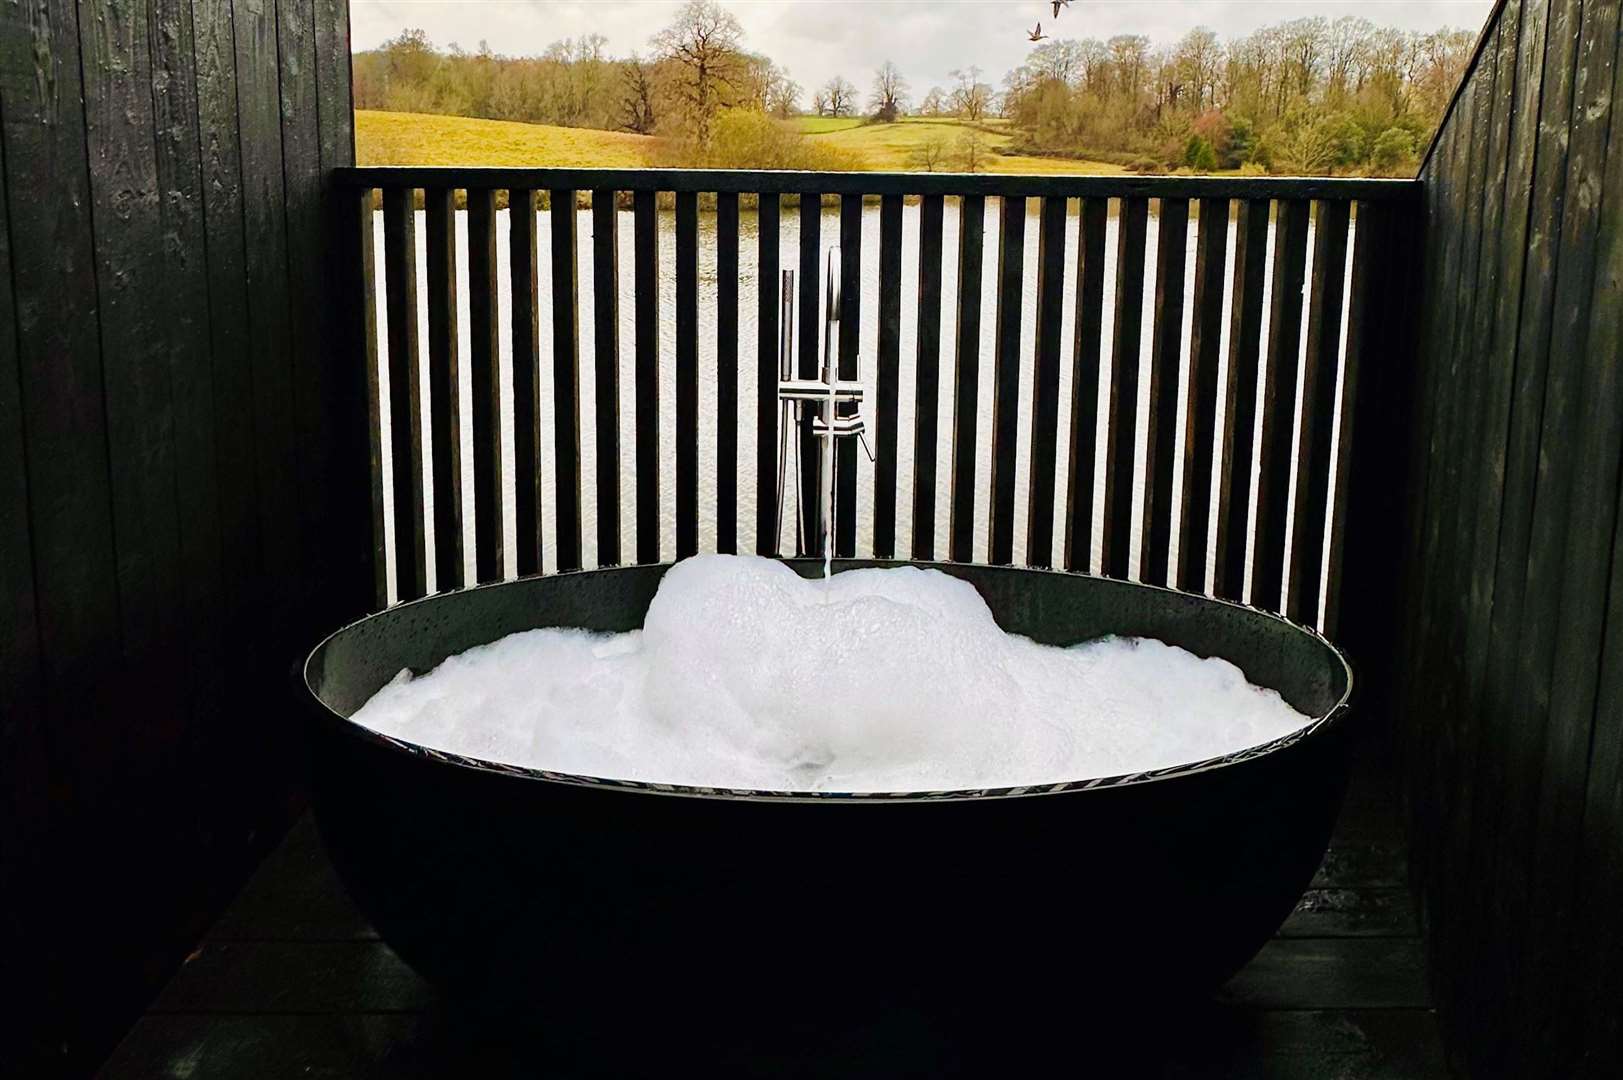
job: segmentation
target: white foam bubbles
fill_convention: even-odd
[[[687,559],[668,571],[639,631],[611,636],[570,629],[531,630],[458,654],[422,677],[403,672],[353,716],[357,723],[423,745],[477,757],[565,772],[654,782],[783,790],[900,791],[1015,786],[1129,773],[1199,760],[1269,741],[1307,722],[1273,691],[1251,686],[1236,665],[1147,639],[1108,638],[1060,649],[1002,632],[973,586],[935,570],[906,567],[847,571],[826,581],[804,579],[782,563],[757,557],[712,555]]]

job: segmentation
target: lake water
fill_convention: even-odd
[[[718,417],[715,215],[699,217],[699,549],[716,550],[716,431],[721,421],[738,425],[738,550],[752,550],[755,523],[757,218],[748,210],[740,214],[738,358],[739,416]],[[912,528],[919,207],[911,204],[903,210],[896,550],[905,556]],[[597,566],[593,347],[592,220],[589,210],[577,214],[578,252],[583,566]],[[663,557],[674,558],[675,382],[675,214],[665,211],[659,221],[661,437]],[[976,424],[976,560],[987,556],[991,459],[990,441],[999,223],[998,199],[986,200],[979,408]],[[637,418],[634,405],[633,221],[630,211],[621,211],[618,224],[622,553],[633,551],[635,500],[633,454]],[[944,216],[936,533],[938,553],[945,550],[949,509],[959,204],[948,199]],[[1035,333],[1039,200],[1028,200],[1021,322],[1021,380],[1013,558],[1024,563]],[[540,214],[537,225],[543,277],[539,297],[544,570],[555,569],[551,293],[546,278],[550,240],[550,215]],[[1067,218],[1056,492],[1056,559],[1062,557],[1063,503],[1067,484],[1078,229],[1077,206],[1073,200]],[[505,534],[508,575],[515,574],[512,452],[509,213],[497,214]],[[864,411],[873,440],[877,348],[879,207],[864,207],[859,348],[867,394]],[[470,582],[473,556],[466,212],[457,214],[463,420],[465,548]],[[1100,325],[1084,329],[1102,337],[1100,399],[1107,400],[1110,382],[1117,218],[1113,203],[1106,240],[1105,308]],[[858,555],[872,553],[874,466],[858,452]],[[1158,226],[1153,201],[1148,230],[1141,357],[1149,363]],[[383,401],[388,401],[387,328],[381,309],[385,288],[381,213],[375,220],[380,378]],[[1192,310],[1196,227],[1190,221],[1179,399],[1180,416],[1187,404],[1188,313]],[[1102,532],[1104,432],[1101,424],[1097,440],[1092,568],[1098,570]],[[785,212],[780,231],[780,267],[798,268],[799,228],[797,213]],[[1135,523],[1143,496],[1144,418],[1148,410],[1148,378],[1140,379]],[[426,224],[418,212],[419,335],[426,343]],[[1185,478],[1182,467],[1184,425],[1179,422],[1175,491],[1187,483],[1214,483],[1214,473]],[[820,234],[825,248],[838,241],[838,209],[824,208]],[[783,520],[782,550],[793,552],[794,495],[792,482]],[[385,499],[392,504],[389,417],[383,409]],[[393,600],[392,510],[384,521]],[[432,491],[430,495],[429,582],[433,588]],[[1224,318],[1221,377],[1226,379],[1228,324]],[[1131,565],[1138,574],[1140,540],[1135,526]],[[1229,267],[1233,264],[1234,227],[1229,229]],[[1232,274],[1225,284],[1225,312],[1231,298]],[[1172,536],[1175,561],[1179,524],[1175,515]],[[422,424],[425,442],[431,438],[426,409]],[[1267,297],[1262,340],[1267,341]]]

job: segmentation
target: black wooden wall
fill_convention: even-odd
[[[1618,511],[1623,425],[1620,338],[1623,320],[1623,121],[1619,121],[1619,5],[1615,0],[1505,0],[1489,23],[1476,60],[1425,166],[1426,227],[1414,529],[1408,559],[1406,730],[1417,880],[1431,937],[1443,1020],[1457,1067],[1475,1077],[1623,1076],[1623,539]]]
[[[288,814],[292,729],[284,695],[294,651],[321,625],[366,604],[370,576],[349,560],[357,524],[342,508],[366,505],[364,421],[343,416],[344,368],[325,361],[332,245],[322,177],[353,159],[347,3],[329,0],[0,0],[0,560],[0,968],[10,1001],[0,1013],[0,1073],[13,1076],[86,1073],[174,965]],[[355,477],[332,462],[357,462]]]

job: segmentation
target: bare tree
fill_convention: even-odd
[[[693,126],[691,134],[700,146],[709,146],[714,118],[732,79],[737,77],[742,63],[741,46],[742,30],[736,18],[713,0],[689,0],[678,12],[674,22],[651,39],[661,59],[671,61],[682,74],[675,88]]]
[[[990,85],[980,80],[981,70],[977,65],[948,73],[956,80],[951,96],[951,103],[955,114],[970,121],[979,121],[985,117],[992,103],[993,91]]]
[[[875,117],[883,122],[895,122],[906,109],[908,93],[908,85],[894,61],[886,60],[875,72],[870,106]]]
[[[857,91],[855,86],[848,80],[841,76],[835,76],[825,83],[821,91],[826,109],[828,115],[837,117],[854,115],[857,103]]]
[[[940,134],[932,134],[916,147],[912,155],[913,163],[919,171],[932,172],[944,170],[949,160],[949,149],[946,137]]]
[[[825,115],[828,109],[828,99],[824,89],[819,89],[813,92],[811,101],[813,114],[818,116]]]
[[[932,87],[925,96],[920,106],[920,113],[927,116],[940,116],[948,110],[949,104],[945,91],[939,87]]]
[[[985,171],[989,150],[984,136],[980,130],[968,127],[959,138],[957,147],[960,170],[967,173],[976,173]]]
[[[654,130],[656,119],[651,65],[633,53],[622,66],[622,107],[624,115],[621,125],[627,130],[641,134],[649,134]]]
[[[769,91],[767,99],[767,111],[781,119],[786,119],[795,114],[799,107],[801,91],[800,85],[785,75],[775,83]]]

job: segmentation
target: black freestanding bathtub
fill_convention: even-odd
[[[862,795],[772,793],[652,785],[549,773],[457,757],[379,736],[345,719],[403,667],[425,672],[450,655],[519,630],[554,625],[618,632],[639,627],[666,566],[621,568],[534,578],[459,591],[395,607],[341,629],[306,660],[316,815],[341,878],[384,938],[410,964],[456,999],[524,1015],[556,1033],[593,1033],[599,1053],[666,1052],[678,1039],[725,1041],[860,1022],[879,1011],[902,1009],[946,1025],[1003,1033],[1066,1030],[1108,1005],[1140,1005],[1209,992],[1249,960],[1293,908],[1320,861],[1346,785],[1350,670],[1322,637],[1263,612],[1158,588],[1054,572],[940,563],[939,569],[975,584],[1004,629],[1061,645],[1112,633],[1153,636],[1203,655],[1222,655],[1316,720],[1296,734],[1224,757],[1143,775],[1073,779],[1042,788]],[[821,563],[794,562],[803,575],[821,573]]]

